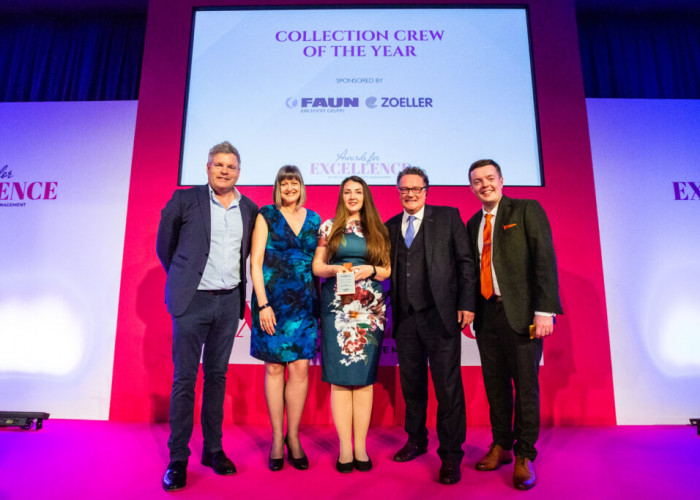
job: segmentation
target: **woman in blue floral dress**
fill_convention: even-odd
[[[313,273],[325,279],[321,292],[322,356],[322,379],[331,384],[331,406],[333,418],[339,437],[340,449],[336,467],[339,472],[350,472],[354,469],[368,471],[373,466],[366,450],[366,438],[372,410],[373,385],[376,381],[385,323],[386,309],[384,292],[381,282],[390,276],[389,248],[390,244],[387,231],[374,204],[369,188],[362,178],[352,175],[341,184],[335,218],[323,223],[319,231],[318,247],[313,259]],[[338,295],[336,285],[336,276],[340,273],[353,273],[355,282],[354,294]]]
[[[251,276],[254,288],[251,306],[252,318],[251,355],[265,362],[265,392],[273,433],[273,441],[268,462],[269,469],[275,471],[282,469],[284,462],[284,447],[286,443],[289,461],[296,469],[308,469],[308,460],[302,449],[299,437],[299,427],[307,393],[309,360],[315,357],[317,350],[317,298],[311,270],[311,264],[315,249],[320,219],[318,214],[303,207],[307,195],[300,170],[294,166],[284,166],[278,172],[273,193],[275,204],[261,207],[254,228],[251,251]],[[284,409],[287,413],[287,434],[284,434]],[[288,379],[285,383],[285,368],[288,368]]]

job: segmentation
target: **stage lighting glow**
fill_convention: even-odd
[[[684,375],[693,374],[700,374],[700,312],[698,308],[699,298],[693,301],[687,300],[669,305],[666,311],[666,319],[661,321],[662,327],[659,337],[659,354],[664,365],[665,371]]]
[[[45,296],[33,299],[7,299],[0,302],[0,346],[0,372],[10,372],[28,374],[68,375],[77,368],[82,358],[85,348],[85,330],[80,317],[62,298],[54,296]]]

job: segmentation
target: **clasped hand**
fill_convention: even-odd
[[[353,266],[349,271],[347,268],[343,267],[341,272],[345,273],[346,272],[353,272],[355,275],[355,281],[358,281],[366,279],[370,277],[374,271],[373,266],[369,265],[359,265],[357,266]]]

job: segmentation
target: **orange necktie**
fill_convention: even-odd
[[[481,272],[480,276],[481,286],[481,294],[488,300],[493,294],[493,287],[491,263],[491,258],[492,240],[491,236],[492,232],[491,222],[492,214],[486,214],[486,218],[483,233],[483,245],[481,259]]]

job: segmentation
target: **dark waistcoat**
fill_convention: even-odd
[[[395,301],[402,311],[408,312],[411,308],[416,311],[421,311],[435,304],[430,287],[426,260],[425,255],[424,233],[422,225],[415,237],[410,249],[406,245],[403,237],[399,238],[396,268],[397,283],[400,293],[398,298],[403,300]]]

